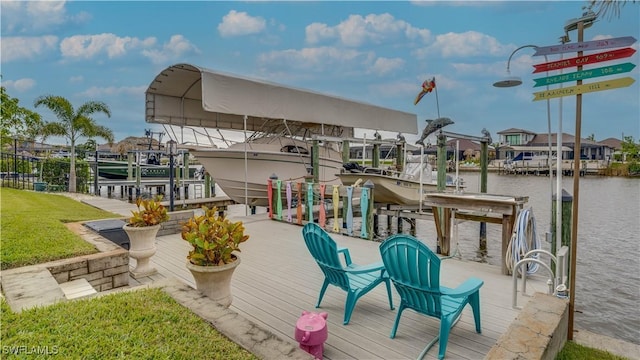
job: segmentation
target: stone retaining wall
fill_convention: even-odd
[[[182,223],[186,222],[190,218],[194,216],[194,210],[184,210],[180,211],[169,212],[169,216],[170,217],[169,221],[162,223],[159,231],[157,236],[162,236],[180,233],[182,228]]]
[[[80,256],[72,258],[58,260],[44,264],[59,284],[78,279],[84,278],[99,292],[129,285],[129,252],[107,239],[86,227],[81,223],[71,223],[66,224],[68,229],[96,247],[99,252],[94,254]]]
[[[568,325],[568,300],[537,292],[527,303],[513,322],[485,357],[486,360],[492,359],[515,360],[535,359],[554,360],[565,344],[567,339]]]
[[[129,285],[129,252],[107,239],[86,227],[81,223],[70,223],[66,226],[72,231],[97,248],[99,253],[58,260],[44,264],[59,284],[82,278],[86,279],[96,291],[100,292]],[[162,236],[181,232],[182,223],[186,221],[195,214],[192,210],[170,212],[170,220],[162,224],[157,236]]]
[[[96,291],[100,292],[129,285],[129,256],[128,251],[121,249],[116,250],[61,260],[45,264],[48,270],[59,284],[83,278],[87,280]]]

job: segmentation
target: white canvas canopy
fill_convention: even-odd
[[[319,128],[323,131],[313,132],[336,136],[352,136],[352,128],[357,128],[417,134],[417,116],[413,114],[355,101],[262,81],[225,74],[187,64],[178,64],[169,67],[159,73],[146,90],[146,122],[169,125],[241,130],[245,129],[244,121],[246,116],[246,131],[263,131],[265,123],[271,120],[284,120],[288,123],[296,123],[301,128]]]

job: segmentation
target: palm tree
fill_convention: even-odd
[[[75,110],[70,102],[66,98],[59,96],[47,95],[39,97],[35,100],[34,105],[36,107],[43,105],[53,112],[60,122],[47,122],[42,128],[42,132],[44,139],[48,136],[62,136],[67,138],[70,143],[70,157],[69,192],[76,193],[76,188],[75,149],[76,141],[81,137],[87,137],[91,138],[98,137],[105,139],[112,145],[114,137],[112,131],[106,127],[97,124],[91,115],[95,113],[105,113],[109,118],[111,114],[109,108],[105,103],[96,101],[90,101],[83,104]]]
[[[588,0],[589,6],[596,14],[600,18],[604,17],[610,10],[609,19],[610,19],[614,16],[620,17],[621,8],[629,1],[635,4],[637,0]]]

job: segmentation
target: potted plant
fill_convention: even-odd
[[[192,247],[187,257],[187,268],[191,271],[196,283],[196,288],[225,307],[229,307],[232,301],[231,289],[230,285],[233,272],[240,263],[240,257],[236,252],[240,252],[239,245],[250,237],[244,233],[245,229],[241,221],[232,222],[219,212],[217,207],[209,208],[203,206],[204,215],[196,215],[183,224],[181,235],[184,240],[190,243]]]
[[[136,203],[138,211],[132,211],[132,215],[123,227],[130,240],[130,246],[129,253],[132,258],[136,259],[136,267],[130,273],[135,278],[149,276],[158,272],[150,263],[150,259],[156,252],[155,240],[162,223],[170,219],[167,210],[160,202],[163,197],[159,196],[155,199],[147,199],[137,198]]]

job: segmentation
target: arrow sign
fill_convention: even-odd
[[[556,61],[535,65],[534,66],[535,70],[532,72],[534,73],[557,70],[582,65],[586,65],[601,62],[626,58],[634,54],[636,50],[628,47],[623,49],[612,50],[595,54],[592,54],[580,57],[576,57],[569,59]]]
[[[571,43],[541,47],[537,47],[533,56],[567,53],[568,52],[589,51],[606,49],[620,47],[626,47],[631,45],[637,41],[633,36],[627,36],[625,37],[613,38],[583,42]]]
[[[599,68],[581,71],[564,74],[548,77],[533,79],[537,83],[533,86],[536,87],[546,85],[550,85],[572,81],[582,80],[592,78],[617,74],[629,72],[636,66],[631,63],[625,63],[616,65],[601,67]]]
[[[533,93],[534,97],[533,101],[537,101],[566,96],[568,96],[612,89],[626,87],[630,86],[635,80],[630,77],[616,79],[598,82],[562,88],[544,91]]]

